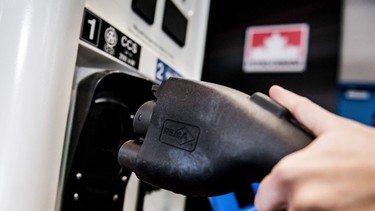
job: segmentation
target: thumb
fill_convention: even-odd
[[[269,91],[270,97],[283,106],[287,108],[298,122],[306,127],[310,130],[317,136],[330,129],[335,126],[339,118],[339,117],[333,114],[314,103],[305,97],[300,96],[279,86],[273,85]]]

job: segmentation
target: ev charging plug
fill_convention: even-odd
[[[233,89],[213,83],[175,78],[170,78],[161,84],[153,87],[157,100],[147,102],[140,107],[134,118],[134,131],[144,135],[143,140],[131,140],[124,143],[120,149],[118,158],[121,166],[134,172],[140,180],[155,186],[185,195],[196,196],[211,196],[231,192],[241,186],[260,181],[281,158],[308,145],[314,137],[297,123],[286,109],[262,93],[255,93],[251,96]]]

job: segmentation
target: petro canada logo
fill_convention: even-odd
[[[277,25],[263,26],[247,27],[246,33],[243,61],[243,68],[244,72],[303,72],[306,67],[306,62],[308,47],[308,42],[309,26],[306,24],[288,24],[286,25]]]

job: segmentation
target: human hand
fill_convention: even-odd
[[[273,86],[270,90],[270,97],[287,108],[298,121],[313,132],[317,138],[308,146],[283,158],[273,169],[269,175],[261,182],[255,201],[255,205],[259,211],[275,211],[286,210],[291,211],[314,210],[335,210],[346,211],[353,210],[360,211],[375,210],[375,129],[338,116],[327,111],[305,98],[277,86]]]

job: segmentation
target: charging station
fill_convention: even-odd
[[[135,112],[135,108],[145,101],[153,97],[150,93],[151,86],[164,80],[171,76],[195,79],[200,79],[202,67],[209,6],[210,1],[183,0],[85,0],[22,0],[18,1],[0,1],[1,47],[1,87],[0,96],[4,99],[1,104],[0,171],[0,210],[32,210],[39,211],[62,210],[141,210],[183,210],[185,197],[162,190],[147,192],[135,177],[120,168],[116,161],[117,150],[122,142],[133,136],[131,122]],[[158,205],[153,204],[156,199]]]
[[[299,1],[282,2],[276,1],[238,2],[199,0],[24,0],[12,1],[0,0],[0,100],[0,210],[62,211],[71,210],[146,211],[185,210],[190,198],[151,186],[139,181],[131,172],[120,168],[117,159],[118,149],[124,141],[141,138],[132,131],[132,122],[136,111],[142,103],[154,98],[150,88],[172,76],[207,81],[231,87],[251,94],[257,91],[266,93],[271,84],[278,84],[309,98],[326,108],[343,116],[358,120],[369,125],[374,125],[372,100],[373,82],[373,31],[372,22],[374,3],[369,0]],[[210,197],[211,209],[218,210],[231,207],[235,210],[253,209],[254,187],[248,186],[238,192],[216,197]],[[337,83],[339,83],[339,102],[336,108]],[[208,198],[202,199],[207,206]],[[276,51],[267,52],[268,47]]]

